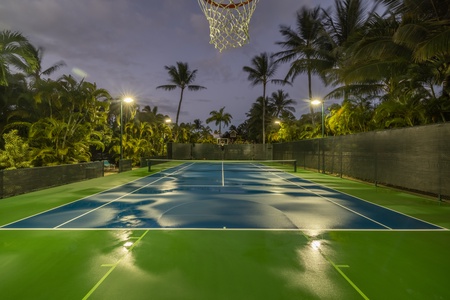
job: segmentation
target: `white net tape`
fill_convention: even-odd
[[[247,43],[249,39],[249,25],[251,17],[259,0],[221,0],[223,1],[198,0],[199,4],[207,19],[210,27],[210,43],[214,45],[220,52],[229,47],[240,47]]]

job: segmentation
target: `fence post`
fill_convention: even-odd
[[[320,145],[320,141],[319,139],[315,139],[317,140],[318,150],[317,156],[318,160],[318,166],[317,164],[318,173],[320,173],[320,149],[321,151]]]
[[[374,179],[375,187],[379,186],[378,185],[377,182],[378,184],[377,176],[378,170],[378,166],[377,151],[375,151],[374,156]]]
[[[4,195],[4,189],[3,178],[4,170],[0,170],[0,199],[2,199]]]
[[[327,173],[325,171],[325,141],[323,137],[322,138],[320,142],[322,145],[321,150],[322,148],[322,172],[323,174]]]
[[[343,149],[342,143],[342,139],[339,139],[340,155],[340,178],[343,178],[343,152],[342,147]]]

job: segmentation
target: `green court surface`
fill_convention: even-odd
[[[450,299],[447,274],[450,269],[450,259],[447,252],[450,247],[450,230],[423,231],[395,230],[372,231],[368,230],[307,231],[293,230],[164,230],[34,230],[0,229],[0,299],[309,299]],[[297,176],[317,182],[446,228],[450,228],[450,205],[427,198],[394,190],[320,174],[299,170]],[[132,171],[0,200],[0,226],[130,181],[149,174],[146,169]]]

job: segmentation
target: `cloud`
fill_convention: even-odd
[[[224,106],[233,116],[233,123],[242,122],[254,101],[261,93],[262,87],[251,87],[241,67],[250,64],[252,58],[262,52],[272,52],[280,49],[274,42],[280,40],[279,24],[294,24],[296,11],[303,5],[319,4],[328,7],[331,0],[314,1],[282,0],[259,1],[250,23],[250,43],[240,48],[230,49],[219,53],[209,42],[209,25],[197,2],[184,0],[133,0],[0,0],[0,28],[21,31],[34,45],[45,47],[44,66],[49,66],[63,59],[67,66],[55,75],[69,74],[74,69],[82,70],[89,81],[96,82],[99,88],[106,88],[114,96],[132,92],[140,106],[158,106],[160,112],[175,118],[179,97],[179,90],[169,92],[155,88],[167,83],[168,75],[164,65],[173,65],[178,61],[187,62],[192,69],[198,69],[196,84],[206,86],[207,90],[196,92],[187,92],[183,101],[180,118],[181,122],[191,122],[195,119],[207,119],[210,111],[219,109]],[[298,77],[294,87],[285,88],[294,99],[306,98],[306,83]],[[269,93],[279,88],[279,86],[269,86]],[[284,76],[284,70],[280,69],[278,76]]]

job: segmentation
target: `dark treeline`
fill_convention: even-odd
[[[64,65],[62,61],[44,69],[42,65],[43,49],[31,44],[22,33],[5,30],[0,33],[0,168],[14,168],[60,164],[103,159],[115,161],[119,158],[121,130],[124,156],[138,162],[139,157],[165,155],[165,145],[168,141],[206,143],[215,143],[217,136],[230,137],[230,132],[236,133],[235,143],[272,143],[322,137],[322,131],[325,136],[344,135],[369,131],[446,122],[450,119],[450,0],[371,0],[336,0],[332,7],[299,8],[293,27],[280,24],[280,39],[273,42],[281,48],[277,53],[259,53],[241,70],[248,76],[249,84],[262,87],[260,96],[253,100],[244,123],[230,126],[225,133],[222,129],[232,123],[232,117],[223,107],[211,112],[206,124],[213,123],[220,128],[216,133],[200,119],[178,125],[178,118],[185,90],[193,92],[206,87],[194,83],[197,70],[190,70],[188,64],[179,62],[166,68],[170,84],[157,87],[168,90],[179,89],[181,93],[176,123],[168,123],[168,116],[158,112],[158,108],[121,102],[124,95],[114,96],[94,83],[64,75],[55,80],[49,77]],[[294,114],[296,102],[283,89],[283,85],[306,84],[295,81],[299,75],[306,75],[311,110],[297,119]],[[332,91],[322,99],[314,99],[312,80],[320,80]],[[288,72],[275,79],[276,70],[282,64],[288,64]]]

